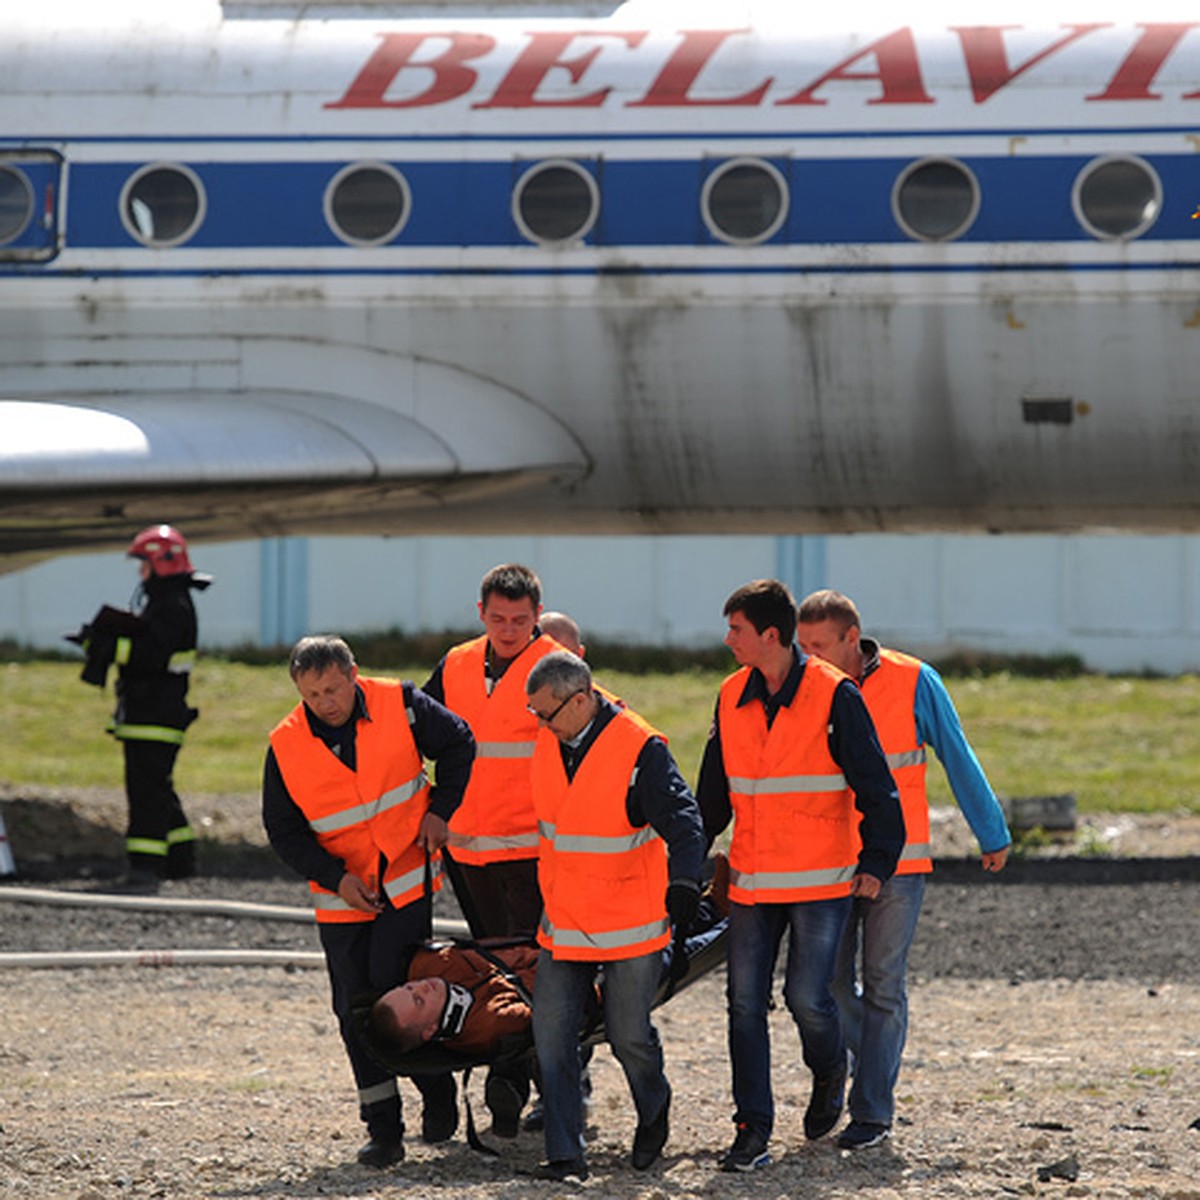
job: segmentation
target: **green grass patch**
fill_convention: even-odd
[[[1074,792],[1079,811],[1200,813],[1200,745],[1195,736],[1200,710],[1200,677],[1150,679],[1079,675],[1060,678],[1032,677],[1003,672],[947,679],[967,733],[997,792],[1010,797]],[[104,692],[80,682],[80,663],[40,660],[0,663],[0,719],[7,734],[0,783],[41,788],[120,787],[122,776],[120,748],[103,730],[114,703],[111,684]],[[250,793],[258,791],[268,731],[297,701],[281,657],[259,665],[201,656],[191,694],[202,715],[190,731],[177,771],[177,783],[184,793]],[[694,782],[710,724],[718,686],[729,666],[718,669],[702,666],[667,672],[597,667],[597,678],[666,734],[685,777]],[[427,659],[399,663],[358,652],[364,672],[425,681],[441,648],[430,648]],[[941,768],[933,764],[928,775],[933,803],[952,803]]]

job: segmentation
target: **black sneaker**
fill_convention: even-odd
[[[836,1144],[839,1149],[852,1150],[862,1150],[878,1145],[891,1136],[891,1130],[888,1125],[852,1120],[837,1138]]]
[[[670,1093],[657,1116],[650,1122],[644,1125],[639,1124],[636,1130],[631,1155],[631,1165],[636,1170],[642,1171],[648,1169],[659,1157],[669,1135],[669,1123]]]
[[[720,1170],[727,1172],[749,1172],[769,1164],[771,1159],[767,1149],[767,1139],[760,1133],[744,1124],[739,1124],[734,1142],[730,1148],[719,1160]]]
[[[838,1123],[843,1107],[847,1071],[844,1067],[824,1078],[814,1077],[810,1102],[804,1116],[804,1131],[807,1139],[815,1140],[825,1135]]]
[[[581,1183],[589,1178],[589,1171],[585,1159],[580,1157],[572,1159],[560,1159],[550,1160],[540,1163],[533,1173],[536,1179],[557,1182],[572,1182]]]

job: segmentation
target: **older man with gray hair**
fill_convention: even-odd
[[[556,651],[539,660],[525,682],[529,708],[541,726],[533,757],[532,786],[539,833],[538,877],[544,901],[533,1011],[533,1027],[545,1109],[546,1160],[538,1170],[542,1177],[557,1181],[586,1178],[578,1038],[586,1001],[601,965],[604,971],[604,1021],[608,1039],[629,1083],[638,1116],[630,1164],[643,1171],[657,1160],[668,1137],[671,1089],[664,1073],[662,1047],[649,1014],[661,976],[662,951],[675,933],[683,936],[697,915],[705,838],[698,806],[658,731],[627,707],[618,707],[595,689],[588,664],[568,651]]]

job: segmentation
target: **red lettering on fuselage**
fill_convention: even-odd
[[[1010,66],[1004,37],[1004,33],[1020,26],[968,27],[954,27],[952,31],[957,34],[962,44],[967,69],[975,102],[980,105],[1028,70],[1086,34],[1107,27],[1103,24],[1078,24],[1067,26],[1069,32],[1016,67]]]
[[[576,96],[559,99],[539,99],[536,94],[539,87],[553,69],[565,70],[573,83],[577,83],[602,49],[599,45],[572,59],[562,57],[571,42],[580,37],[610,37],[619,39],[633,49],[646,37],[646,32],[622,33],[604,31],[580,33],[565,31],[530,33],[531,43],[519,56],[490,99],[476,104],[475,108],[601,107],[612,90],[608,87]]]
[[[488,35],[455,33],[386,33],[380,35],[381,43],[340,100],[327,104],[325,108],[404,108],[423,107],[446,103],[469,93],[476,84],[478,76],[474,69],[464,65],[467,61],[483,57],[495,49],[496,40]],[[403,99],[387,99],[387,93],[402,71],[432,72],[434,78],[423,91]],[[449,45],[439,53],[427,59],[414,61],[414,55],[427,42],[449,41]]]
[[[489,35],[463,32],[379,33],[379,44],[341,98],[324,106],[331,109],[404,109],[438,106],[472,95],[479,87],[480,72],[474,64],[499,50],[510,55],[515,52]],[[474,100],[475,109],[600,108],[611,101],[613,86],[586,87],[582,81],[603,53],[614,53],[613,40],[631,50],[643,45],[650,31],[619,32],[588,28],[532,32],[491,94]],[[904,26],[853,52],[800,90],[774,103],[780,106],[823,106],[829,101],[817,93],[835,84],[876,83],[878,91],[864,102],[869,105],[924,105],[936,103],[926,87],[913,30]],[[692,95],[698,81],[730,37],[752,33],[748,30],[687,30],[643,92],[623,101],[627,108],[755,107],[763,104],[777,78],[769,75],[727,94]],[[1064,33],[1014,66],[1010,60],[1007,35],[1021,26],[952,26],[959,40],[972,95],[977,106],[987,102],[1027,72],[1091,33],[1113,27],[1103,23],[1063,25]],[[1167,60],[1199,22],[1140,24],[1140,33],[1102,90],[1083,97],[1089,101],[1162,100],[1152,87]],[[582,39],[609,39],[574,52],[571,46]],[[559,88],[550,94],[556,75],[579,88]],[[733,76],[714,73],[714,88]],[[1200,90],[1181,97],[1200,101]]]
[[[1090,101],[1115,100],[1141,100],[1162,99],[1161,93],[1151,93],[1150,87],[1166,59],[1189,30],[1199,28],[1195,23],[1153,24],[1139,26],[1143,32],[1115,73],[1103,92],[1085,97]],[[1200,98],[1200,93],[1193,93],[1183,98],[1188,99]]]
[[[887,104],[933,104],[934,100],[925,89],[912,31],[907,28],[901,28],[861,49],[818,78],[815,82],[789,98],[778,102],[782,105],[822,105],[828,102],[815,96],[818,89],[835,80],[877,80],[882,88],[882,94],[867,101],[870,105]],[[867,57],[874,57],[877,67],[876,71],[849,71],[849,66]]]
[[[736,31],[701,31],[682,31],[683,42],[674,52],[641,99],[630,103],[629,107],[748,106],[758,106],[773,81],[769,78],[752,90],[733,97],[693,98],[689,93],[698,76],[727,38]]]

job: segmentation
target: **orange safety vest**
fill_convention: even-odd
[[[932,872],[930,821],[926,785],[927,751],[917,732],[915,717],[915,695],[921,664],[920,660],[898,652],[880,648],[880,665],[865,677],[860,687],[899,792],[906,830],[906,844],[896,868],[897,875]]]
[[[835,687],[847,677],[824,661],[809,657],[794,702],[780,709],[768,730],[765,709],[758,701],[738,706],[751,671],[746,667],[727,678],[721,686],[718,707],[722,753],[734,817],[730,857],[730,899],[742,904],[803,902],[848,896],[859,853],[858,815],[850,789],[828,748],[828,730]]]
[[[556,959],[583,961],[625,960],[661,950],[669,941],[669,925],[665,904],[668,875],[667,851],[660,837],[648,824],[637,828],[629,823],[625,804],[638,757],[649,738],[662,735],[629,709],[621,709],[600,732],[569,782],[563,764],[558,740],[550,730],[540,732],[533,760],[532,782],[537,808],[539,839],[538,875],[544,906],[537,942]]]
[[[412,731],[401,682],[359,678],[371,719],[359,721],[356,732],[356,771],[349,770],[310,729],[302,702],[271,733],[270,742],[288,792],[305,815],[321,846],[373,890],[383,890],[396,908],[402,907],[424,894],[425,852],[415,844],[419,827],[429,807],[428,782]],[[336,894],[310,881],[318,923],[371,922],[375,915],[352,908]],[[437,855],[433,884],[440,888],[440,859]],[[381,854],[386,863],[384,879],[378,879]]]
[[[542,634],[517,656],[488,695],[486,681],[487,637],[476,638],[451,649],[445,659],[442,676],[445,705],[468,722],[476,741],[476,754],[463,800],[450,821],[450,844],[457,861],[475,865],[536,858],[538,851],[537,827],[530,782],[530,765],[538,732],[538,719],[528,711],[525,687],[529,673],[543,656],[561,647],[552,639]]]

